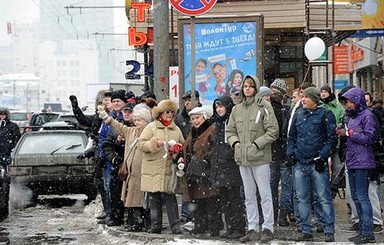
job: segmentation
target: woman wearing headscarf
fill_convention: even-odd
[[[184,157],[186,169],[186,173],[183,178],[183,194],[186,201],[189,202],[189,207],[192,211],[192,217],[195,227],[192,233],[197,234],[208,232],[210,236],[219,236],[219,232],[221,228],[221,217],[219,199],[219,191],[217,188],[213,187],[209,179],[210,171],[211,152],[214,140],[215,131],[215,127],[210,120],[207,120],[207,115],[205,111],[202,107],[196,107],[189,112],[189,114],[192,124],[192,129],[183,147]],[[204,172],[200,177],[194,176],[190,170],[195,163],[200,162]]]
[[[181,131],[174,122],[174,118],[177,107],[176,103],[171,100],[161,100],[159,104],[152,109],[152,116],[155,120],[148,124],[143,131],[138,141],[138,147],[143,153],[141,184],[141,190],[148,193],[149,203],[151,218],[151,226],[150,233],[161,233],[162,225],[162,206],[163,198],[165,201],[168,218],[172,233],[177,234],[181,234],[177,202],[174,190],[170,186],[170,182],[172,178],[172,173],[171,166],[173,163],[172,155],[181,150],[181,145],[185,142]]]

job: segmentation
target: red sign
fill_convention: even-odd
[[[335,74],[348,74],[350,73],[350,69],[349,64],[350,64],[349,59],[349,47],[347,46],[337,46],[339,47],[335,47],[334,54],[334,62]]]
[[[182,14],[188,15],[191,16],[201,15],[209,11],[215,4],[217,0],[170,0],[170,2],[175,9]]]

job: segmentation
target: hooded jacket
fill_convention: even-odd
[[[347,169],[375,169],[375,163],[372,145],[376,142],[377,124],[375,118],[371,111],[366,106],[364,91],[359,88],[354,88],[347,91],[343,96],[355,105],[355,109],[351,110],[347,109],[346,112],[350,118],[348,122],[348,129],[350,129],[354,132],[347,138],[346,161]]]
[[[2,107],[4,108],[0,108],[0,112],[1,111],[6,113],[5,125],[3,127],[0,123],[0,155],[2,158],[6,156],[9,157],[13,148],[15,147],[17,143],[21,136],[18,125],[15,123],[10,121],[10,111],[6,108]],[[0,159],[0,163],[1,161],[3,159]]]
[[[234,159],[234,153],[232,149],[226,140],[225,130],[227,126],[228,119],[234,105],[232,99],[228,96],[223,96],[213,101],[213,109],[214,113],[213,117],[215,128],[215,136],[212,148],[211,157],[211,180],[212,186],[217,187],[239,186],[242,185],[242,182],[240,174],[239,169]],[[216,111],[215,105],[219,100],[226,109],[226,114],[222,116],[219,116]]]
[[[259,80],[255,77],[247,75],[242,83],[240,94],[240,104],[235,105],[230,116],[226,131],[227,135],[227,140],[231,147],[234,147],[234,154],[235,160],[238,165],[259,165],[267,163],[271,163],[272,159],[271,145],[278,137],[279,126],[271,104],[257,95],[260,85]],[[247,78],[251,78],[253,80],[255,87],[254,97],[249,100],[247,100],[243,92],[244,82]],[[241,144],[234,144],[238,142]]]

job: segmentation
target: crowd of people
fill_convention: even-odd
[[[156,96],[149,92],[137,97],[132,93],[121,90],[100,92],[96,99],[96,113],[87,117],[79,107],[76,96],[70,96],[74,114],[81,125],[88,127],[91,142],[96,150],[90,154],[84,153],[83,157],[95,158],[95,183],[102,198],[104,212],[98,218],[98,223],[113,226],[125,225],[127,231],[161,233],[163,228],[163,205],[165,204],[170,230],[174,235],[189,231],[191,234],[240,240],[240,242],[268,242],[274,239],[275,230],[281,227],[293,225],[297,227],[298,235],[292,238],[296,241],[314,241],[313,231],[324,233],[324,242],[335,242],[335,209],[333,199],[339,187],[332,184],[341,166],[345,170],[347,203],[350,208],[352,225],[348,230],[357,234],[349,240],[357,244],[376,242],[374,232],[381,232],[383,223],[379,195],[380,175],[376,172],[375,147],[381,143],[384,110],[381,104],[373,103],[372,95],[350,84],[336,95],[327,84],[317,89],[312,83],[303,83],[293,91],[293,96],[288,101],[286,81],[276,78],[269,87],[262,86],[257,77],[246,75],[236,94],[223,95],[214,100],[210,111],[199,103],[199,91],[188,91],[181,97],[184,103],[180,110],[174,101],[167,99],[156,102]],[[176,194],[183,194],[180,214]],[[196,100],[193,106],[192,97]]]

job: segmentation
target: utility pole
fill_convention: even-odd
[[[168,0],[153,0],[154,16],[154,79],[154,92],[156,95],[158,102],[169,97],[169,17]]]

